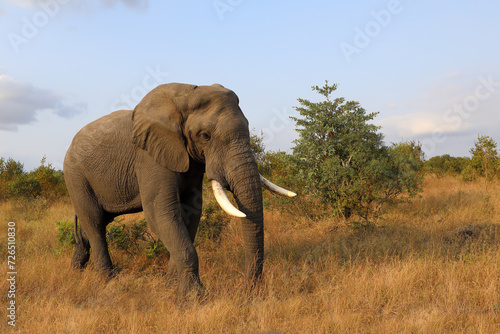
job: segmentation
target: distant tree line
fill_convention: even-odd
[[[5,200],[33,200],[39,198],[43,198],[49,201],[55,200],[67,195],[67,192],[62,171],[54,169],[51,164],[46,164],[45,156],[41,161],[41,165],[35,169],[29,172],[25,171],[23,164],[10,158],[6,159],[0,157],[0,201]]]
[[[497,150],[497,143],[491,137],[484,135],[479,135],[470,151],[471,157],[453,157],[448,154],[433,157],[427,160],[424,167],[426,172],[438,177],[442,177],[446,175],[450,175],[459,177],[465,181],[474,181],[481,177],[488,182],[500,176],[500,157]]]

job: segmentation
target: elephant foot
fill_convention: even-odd
[[[102,276],[105,281],[108,282],[117,277],[118,275],[118,273],[116,269],[112,268],[111,269],[107,268],[106,268],[97,269],[97,270],[101,277]]]
[[[168,288],[176,286],[179,281],[179,278],[178,271],[177,267],[172,260],[171,258],[170,260],[166,277],[165,286]]]
[[[179,299],[183,301],[199,301],[205,299],[207,294],[206,289],[201,282],[198,275],[192,274],[185,274],[179,277],[178,288],[177,294]]]
[[[90,252],[80,243],[75,246],[77,247],[76,248],[74,254],[72,258],[71,264],[74,269],[82,270],[86,268],[87,265],[90,258]]]

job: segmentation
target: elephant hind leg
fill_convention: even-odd
[[[72,258],[72,266],[76,269],[84,269],[86,266],[90,258],[90,245],[89,241],[82,232],[81,228],[78,230],[78,219],[75,213],[74,228],[74,233],[76,245],[75,251]]]
[[[78,268],[86,265],[90,256],[89,250],[92,248],[92,256],[94,268],[111,277],[114,275],[111,259],[108,251],[108,247],[106,239],[106,227],[109,220],[105,212],[93,203],[91,205],[81,206],[76,208],[78,219],[80,223],[80,233],[77,233],[80,240],[77,240],[75,252],[72,261],[73,266]]]

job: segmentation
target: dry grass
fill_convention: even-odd
[[[204,301],[177,302],[175,288],[165,284],[165,269],[161,262],[146,263],[144,258],[113,250],[112,257],[121,270],[117,278],[108,283],[92,270],[76,272],[69,268],[72,249],[59,243],[56,238],[56,221],[71,220],[72,210],[68,202],[51,205],[44,214],[29,214],[7,202],[0,206],[0,242],[1,268],[6,268],[6,222],[13,219],[17,224],[18,262],[18,312],[17,329],[26,333],[253,333],[271,331],[292,333],[497,333],[500,322],[500,184],[492,184],[486,189],[483,183],[464,183],[452,178],[427,179],[423,196],[410,203],[387,209],[374,226],[351,224],[333,220],[312,223],[299,218],[266,211],[266,252],[265,277],[257,290],[249,293],[244,290],[242,237],[237,224],[233,222],[226,228],[220,244],[202,243],[199,247],[201,278],[209,292]],[[0,286],[2,305],[7,301],[7,283],[2,279]],[[0,325],[0,332],[4,333],[7,326],[5,316]],[[141,218],[137,215],[126,220]]]

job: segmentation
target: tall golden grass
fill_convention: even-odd
[[[60,243],[56,237],[56,222],[72,219],[72,206],[65,201],[52,205],[43,212],[31,215],[10,202],[0,205],[0,241],[1,267],[6,273],[7,249],[7,221],[15,221],[17,229],[17,314],[16,329],[23,333],[256,333],[260,332],[309,333],[497,333],[500,326],[500,183],[465,183],[450,177],[439,179],[427,178],[422,197],[405,204],[386,208],[375,224],[370,225],[333,219],[315,222],[274,211],[266,211],[266,251],[265,274],[259,287],[250,292],[245,289],[242,237],[236,221],[230,223],[218,244],[203,242],[199,248],[201,278],[208,290],[204,300],[181,301],[177,299],[175,286],[165,284],[166,267],[159,261],[147,261],[143,256],[112,250],[112,257],[119,270],[118,277],[108,282],[90,268],[80,272],[69,268],[73,249]],[[5,279],[0,282],[0,299],[5,313],[7,298],[7,283]],[[5,333],[10,329],[6,317],[1,317],[0,332]],[[141,215],[127,216],[126,221],[139,220]]]

